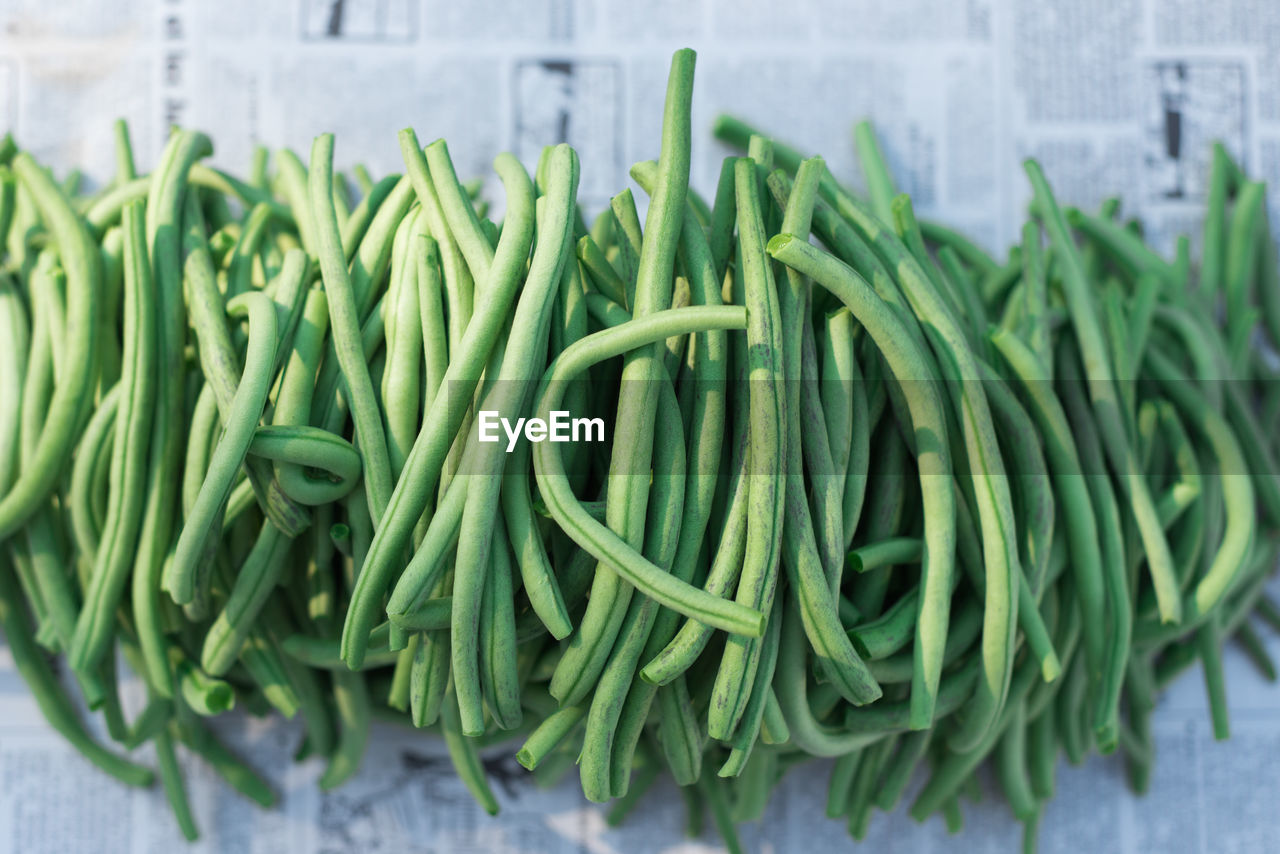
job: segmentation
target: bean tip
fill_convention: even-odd
[[[775,257],[784,250],[791,241],[795,239],[793,235],[782,233],[771,238],[766,246],[766,250],[770,255]]]

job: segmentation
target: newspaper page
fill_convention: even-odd
[[[1167,252],[1184,233],[1198,250],[1210,141],[1221,139],[1250,175],[1280,185],[1280,4],[1266,0],[794,0],[784,4],[759,0],[471,0],[225,0],[216,4],[186,0],[0,0],[0,125],[61,174],[75,166],[99,182],[113,171],[111,122],[127,118],[142,167],[153,165],[171,124],[205,129],[215,141],[214,163],[243,174],[256,144],[304,152],[317,132],[335,131],[339,167],[363,163],[376,175],[401,170],[396,132],[411,125],[424,142],[444,136],[462,177],[490,177],[493,155],[508,149],[532,166],[543,145],[567,140],[581,153],[583,200],[601,206],[626,184],[629,164],[657,156],[665,76],[673,47],[698,49],[693,187],[709,195],[727,148],[711,139],[711,120],[722,111],[737,114],[804,151],[823,153],[838,177],[860,186],[851,133],[855,119],[872,118],[893,172],[922,216],[952,224],[998,254],[1015,241],[1031,194],[1020,161],[1039,158],[1062,201],[1090,210],[1120,191],[1123,216],[1141,218],[1148,237]],[[299,733],[291,724],[236,715],[219,729],[278,788],[282,803],[272,811],[250,806],[184,754],[202,840],[184,849],[160,790],[128,791],[90,768],[44,723],[0,645],[0,852],[492,852],[694,852],[719,850],[713,833],[687,839],[681,798],[662,783],[620,830],[606,826],[603,808],[585,803],[572,776],[543,790],[512,760],[513,748],[491,750],[484,761],[503,810],[492,819],[475,807],[434,738],[388,726],[378,730],[358,778],[335,793],[318,793],[316,762],[293,763]],[[1199,672],[1193,667],[1161,701],[1155,720],[1157,769],[1146,797],[1130,796],[1119,760],[1092,757],[1080,768],[1063,767],[1039,832],[1042,851],[1251,852],[1267,849],[1280,832],[1274,794],[1280,786],[1280,696],[1234,651],[1227,658],[1233,738],[1214,742]],[[823,818],[827,767],[813,762],[788,772],[761,822],[744,830],[752,851],[847,850],[844,824]],[[987,798],[964,804],[966,827],[958,843],[935,818],[916,826],[903,811],[873,819],[867,844],[876,851],[1015,850],[1021,833],[990,784]]]

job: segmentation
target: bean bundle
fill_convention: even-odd
[[[518,761],[547,783],[578,763],[583,792],[620,820],[664,769],[735,850],[735,824],[760,817],[773,784],[799,760],[833,757],[827,812],[862,838],[874,808],[893,810],[919,768],[929,772],[910,814],[960,824],[960,797],[988,757],[1030,845],[1059,757],[1120,750],[1140,792],[1152,768],[1150,717],[1159,688],[1199,659],[1218,737],[1228,734],[1221,647],[1232,639],[1274,680],[1254,619],[1280,627],[1263,587],[1277,556],[1280,497],[1271,431],[1280,409],[1270,348],[1280,344],[1280,285],[1262,189],[1215,146],[1201,262],[1193,271],[1185,238],[1172,262],[1157,255],[1109,201],[1098,215],[1062,209],[1033,161],[1031,219],[1004,263],[947,228],[917,220],[864,124],[855,135],[869,193],[850,194],[824,165],[725,117],[715,130],[747,155],[726,159],[711,205],[689,189],[693,52],[672,60],[659,158],[631,169],[650,201],[643,224],[629,190],[587,225],[576,202],[579,162],[568,145],[546,148],[533,177],[509,154],[494,161],[506,197],[501,224],[456,173],[446,146],[402,131],[403,176],[335,175],[332,136],[319,136],[308,159],[259,151],[247,182],[201,164],[212,144],[199,132],[174,131],[154,172],[139,178],[122,124],[115,178],[101,191],[81,195],[75,174],[61,183],[9,139],[0,150],[0,396],[0,618],[16,663],[48,720],[92,762],[128,784],[150,785],[153,773],[121,754],[152,741],[159,777],[184,834],[196,836],[175,754],[182,743],[250,798],[270,805],[272,789],[216,739],[205,720],[236,706],[303,719],[301,755],[324,758],[323,788],[339,785],[357,770],[375,717],[440,732],[461,778],[490,813],[498,810],[477,751],[514,740]],[[605,442],[483,442],[479,413],[549,421],[560,410],[609,423]],[[47,655],[57,653],[119,750],[93,740]],[[118,697],[120,659],[143,678],[148,702],[128,721]]]

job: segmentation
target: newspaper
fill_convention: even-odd
[[[186,0],[0,0],[0,124],[60,174],[76,166],[95,182],[112,173],[111,122],[128,119],[140,165],[152,165],[172,123],[204,129],[216,140],[215,163],[243,174],[256,144],[305,152],[316,132],[335,131],[339,167],[363,163],[376,175],[401,169],[395,132],[412,125],[423,141],[445,136],[462,176],[488,176],[493,155],[510,149],[532,166],[543,144],[566,140],[581,152],[583,199],[598,206],[626,184],[629,164],[657,155],[665,73],[674,46],[698,48],[693,187],[710,195],[726,148],[710,138],[711,121],[722,110],[748,119],[804,151],[824,153],[837,176],[859,185],[850,127],[859,117],[873,119],[892,169],[922,216],[953,224],[999,254],[1015,239],[1031,195],[1019,162],[1038,157],[1063,201],[1089,209],[1121,190],[1124,215],[1142,218],[1148,237],[1166,252],[1185,233],[1198,251],[1210,140],[1221,140],[1250,174],[1280,185],[1280,4],[1266,0],[793,0],[785,4],[760,0],[471,0],[225,0],[216,4]],[[159,791],[129,792],[84,765],[43,722],[0,646],[0,852],[215,852],[478,851],[687,852],[717,850],[713,837],[684,838],[682,803],[673,788],[659,786],[621,831],[606,826],[601,808],[585,803],[572,776],[552,790],[538,790],[504,750],[491,751],[486,764],[504,811],[494,820],[480,812],[450,772],[438,742],[410,731],[380,728],[358,779],[336,793],[317,792],[317,764],[291,762],[299,732],[289,724],[234,717],[221,730],[282,792],[282,806],[265,812],[233,796],[196,762],[188,762],[191,795],[205,836],[184,850]],[[1192,671],[1163,699],[1156,715],[1157,773],[1145,799],[1128,795],[1118,760],[1093,758],[1079,769],[1063,767],[1039,834],[1044,851],[1208,852],[1265,850],[1280,830],[1275,798],[1280,730],[1280,695],[1234,653],[1228,659],[1233,738],[1223,745],[1212,740],[1201,682]],[[827,770],[819,762],[790,771],[771,802],[766,820],[745,830],[753,850],[784,852],[847,848],[845,827],[822,817]],[[899,813],[874,818],[869,843],[881,851],[942,851],[955,846],[937,818],[918,826]],[[964,850],[1014,850],[1021,832],[997,797],[965,805]]]

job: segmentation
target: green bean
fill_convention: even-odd
[[[448,341],[451,352],[460,346],[465,328],[469,325],[474,307],[474,282],[455,238],[447,224],[422,147],[411,128],[400,132],[400,146],[414,190],[426,216],[428,228],[438,245],[447,301],[449,330]]]
[[[29,271],[34,264],[34,245],[41,230],[41,223],[38,209],[32,194],[20,181],[15,181],[15,188],[12,206],[8,216],[7,248],[14,261],[14,269],[21,271]],[[12,157],[9,157],[5,165],[9,175],[13,178]]]
[[[855,649],[863,659],[871,660],[884,658],[896,652],[908,643],[913,635],[919,607],[918,600],[919,588],[915,587],[904,595],[877,619],[853,627],[847,632]]]
[[[1267,681],[1273,683],[1277,681],[1277,670],[1262,640],[1250,624],[1246,622],[1240,625],[1233,637],[1250,660]]]
[[[862,119],[855,126],[854,133],[856,149],[868,186],[868,194],[872,209],[884,223],[893,223],[893,217],[890,207],[892,200],[897,193],[870,122]]]
[[[587,716],[583,750],[579,759],[583,792],[589,800],[604,800],[625,794],[634,754],[657,688],[634,677],[640,656],[653,654],[660,639],[650,637],[659,606],[652,599],[632,598],[618,641],[597,683]],[[650,498],[652,522],[646,531],[642,554],[657,566],[669,571],[679,541],[687,472],[683,432],[678,421],[678,407],[670,382],[664,382],[658,408],[659,429],[655,430],[654,469],[662,474],[655,476]]]
[[[783,618],[781,603],[775,599],[770,621],[763,640],[759,668],[738,726],[730,743],[732,748],[729,756],[718,772],[721,778],[742,775],[753,754],[757,755],[754,746],[761,733],[768,698],[771,694],[776,665],[781,623]]]
[[[276,804],[277,796],[268,783],[250,767],[238,758],[206,728],[193,721],[190,725],[178,724],[177,734],[180,741],[203,759],[229,784],[237,791],[262,807],[269,808]]]
[[[854,536],[865,488],[865,479],[861,484],[861,491],[850,482],[855,478],[864,477],[868,463],[869,448],[863,449],[862,444],[870,438],[865,420],[866,390],[860,387],[860,371],[857,364],[853,334],[853,315],[845,308],[825,314],[822,339],[820,400],[825,420],[834,473],[838,477],[842,496],[842,528],[847,551]]]
[[[117,384],[103,396],[99,407],[91,418],[77,447],[69,485],[72,534],[77,547],[87,556],[95,556],[100,546],[101,526],[95,504],[100,492],[95,487],[103,458],[110,466],[116,418],[122,391]],[[34,376],[26,387],[30,392],[29,398],[21,407],[25,414],[22,441],[26,451],[33,445],[38,426],[36,422],[40,408],[35,387],[39,382]],[[41,320],[37,315],[37,333],[32,342],[38,346],[43,338],[39,331]],[[42,360],[38,351],[32,353],[31,368],[38,369],[37,362]],[[109,498],[111,492],[106,489],[104,497]]]
[[[637,805],[640,798],[650,790],[658,778],[661,770],[657,764],[652,762],[642,766],[633,784],[629,786],[627,793],[613,802],[606,814],[606,824],[612,827],[620,826]]]
[[[1032,788],[1027,765],[1027,734],[1025,704],[1016,708],[995,750],[995,762],[1001,786],[1017,819],[1024,822],[1030,821],[1036,816],[1037,804]]]
[[[22,422],[22,402],[31,335],[26,312],[17,285],[7,276],[0,276],[0,328],[11,345],[0,353],[0,493],[7,494],[18,475],[20,464],[20,426]]]
[[[866,749],[850,789],[847,806],[848,826],[851,837],[858,841],[865,839],[869,824],[872,805],[872,790],[885,763],[897,742],[897,736],[889,736]]]
[[[389,620],[407,630],[421,632],[433,631],[448,628],[450,624],[452,605],[452,597],[448,596],[426,599],[418,609],[410,613],[402,615],[389,615]]]
[[[390,264],[396,231],[410,210],[415,194],[413,181],[408,175],[398,180],[371,219],[351,259],[351,289],[361,323],[366,321],[379,295],[378,285]],[[424,205],[424,209],[430,221],[430,208]],[[350,254],[352,247],[346,244],[344,232],[344,245]]]
[[[396,209],[399,205],[392,199],[390,208],[383,207],[392,197],[393,192],[400,188],[402,193],[409,183],[398,175],[387,175],[374,184],[366,171],[356,173],[358,186],[363,177],[368,183],[360,186],[362,197],[360,201],[342,223],[342,244],[349,263],[353,261],[371,228],[371,224],[384,209]],[[334,190],[341,186],[345,186],[345,182],[337,182]]]
[[[201,656],[202,666],[212,674],[225,674],[237,657],[267,596],[274,590],[284,560],[293,542],[269,524],[264,525],[252,549],[238,573],[225,606],[214,622],[206,636]]]
[[[1112,220],[1102,217],[1088,215],[1073,209],[1067,209],[1066,214],[1068,222],[1121,267],[1126,277],[1135,278],[1141,275],[1153,275],[1166,287],[1172,286],[1176,280],[1173,267],[1148,247],[1140,237]]]
[[[1018,379],[1030,405],[1029,410],[1043,436],[1054,488],[1059,497],[1066,529],[1071,569],[1082,617],[1088,626],[1110,625],[1111,630],[1086,632],[1085,649],[1092,693],[1098,703],[1094,725],[1101,728],[1099,743],[1110,743],[1114,725],[1119,684],[1128,647],[1128,592],[1120,568],[1124,561],[1115,532],[1114,498],[1105,482],[1096,435],[1080,409],[1072,426],[1059,398],[1053,396],[1048,367],[1023,341],[1005,331],[996,331],[990,339]],[[1068,379],[1064,397],[1069,407],[1084,392],[1079,383]],[[1088,455],[1088,469],[1083,466],[1077,439],[1086,442]],[[1110,654],[1103,647],[1108,636],[1112,640]],[[1100,536],[1097,512],[1104,512]],[[1113,606],[1108,615],[1106,597],[1111,595]],[[1102,545],[1109,550],[1104,558]]]
[[[1071,668],[1064,678],[1062,687],[1054,699],[1056,707],[1055,716],[1064,753],[1071,765],[1078,766],[1082,763],[1086,752],[1089,748],[1088,737],[1081,712],[1087,690],[1087,679],[1082,667],[1078,665]]]
[[[1156,589],[1162,621],[1179,623],[1183,616],[1169,547],[1159,523],[1147,483],[1125,434],[1112,368],[1106,356],[1102,333],[1078,253],[1068,234],[1065,219],[1057,205],[1038,165],[1029,159],[1024,165],[1034,190],[1038,212],[1053,244],[1074,332],[1078,338],[1095,417],[1107,456],[1119,475],[1118,480],[1137,522],[1147,557],[1148,570]]]
[[[44,312],[48,319],[48,330],[53,382],[56,387],[66,369],[65,361],[66,339],[66,304],[65,300],[66,286],[65,276],[59,268],[55,253],[50,249],[44,249],[39,253],[35,268],[31,274],[29,288],[32,292],[33,301],[41,306],[33,305],[33,313]]]
[[[185,839],[190,842],[198,838],[199,834],[191,809],[174,748],[174,741],[169,725],[156,733],[153,740],[160,779],[166,796],[179,827]]]
[[[169,656],[185,706],[196,714],[204,716],[213,716],[229,710],[234,707],[235,696],[232,687],[227,682],[210,676],[189,660],[175,647],[170,647]]]
[[[1019,574],[1019,562],[1015,544],[1008,528],[1012,516],[1008,486],[984,391],[977,382],[948,383],[948,390],[956,394],[964,443],[971,468],[984,540],[993,546],[983,552],[988,580],[984,646],[985,674],[980,684],[977,703],[966,717],[966,725],[951,736],[955,747],[975,743],[998,716],[1012,671],[1012,642],[1016,624],[1017,600],[1013,598],[1013,585]],[[832,190],[839,213],[848,219],[898,273],[906,300],[924,328],[941,344],[940,362],[954,370],[961,380],[979,379],[975,358],[924,272],[897,238],[875,222],[860,205],[843,191]]]
[[[729,854],[743,854],[744,850],[734,825],[734,821],[724,797],[722,784],[717,780],[704,775],[696,783],[702,797],[709,806],[713,821]]]
[[[388,356],[387,367],[382,379],[383,420],[388,440],[388,453],[392,479],[398,478],[413,441],[419,421],[420,396],[423,385],[421,374],[424,351],[422,317],[416,275],[416,264],[412,267],[407,263],[410,244],[417,245],[417,238],[429,238],[422,223],[424,219],[419,208],[405,217],[396,231],[391,269],[391,280],[382,304],[387,316],[385,345]]]
[[[972,346],[972,335],[985,325],[985,320],[979,299],[975,299],[979,306],[971,313],[959,289],[964,283],[953,282],[935,265],[924,244],[910,199],[906,194],[894,198],[891,204],[892,217],[889,221],[906,251],[913,257],[930,282],[944,310],[949,312],[951,324],[959,325],[962,332],[968,337]]]
[[[943,225],[927,220],[921,220],[920,227],[924,238],[932,243],[953,249],[960,258],[970,266],[974,267],[979,278],[984,278],[996,272],[998,266],[988,253],[972,241],[960,233]]]
[[[499,805],[485,778],[485,772],[479,756],[471,740],[462,735],[457,714],[458,704],[450,689],[442,705],[441,731],[456,772],[477,802],[490,815],[496,815],[499,810]]]
[[[918,676],[913,679],[913,724],[923,728],[932,717],[932,709],[941,671],[941,658],[945,645],[948,615],[947,602],[955,555],[955,500],[951,485],[946,426],[932,369],[926,358],[912,347],[910,336],[902,328],[901,321],[874,294],[867,282],[839,261],[785,234],[770,240],[769,253],[778,260],[805,273],[844,302],[864,326],[902,382],[902,392],[911,413],[926,523],[923,578],[915,648]]]
[[[626,285],[610,265],[604,252],[590,234],[582,236],[577,245],[577,255],[599,292],[620,305],[626,301]]]
[[[24,612],[21,596],[4,556],[0,553],[0,619],[14,664],[33,696],[43,716],[75,749],[105,772],[129,785],[148,786],[153,778],[150,771],[104,749],[91,737],[78,718],[74,707],[64,693],[47,661],[32,641],[33,631]]]
[[[1247,471],[1240,445],[1226,423],[1207,403],[1166,357],[1150,348],[1146,356],[1146,364],[1164,388],[1169,398],[1211,446],[1218,459],[1226,511],[1226,526],[1222,541],[1208,568],[1182,604],[1184,619],[1181,628],[1189,628],[1205,620],[1229,589],[1246,561],[1256,535],[1255,493],[1250,478],[1238,476]],[[1155,628],[1144,624],[1135,627],[1135,642],[1167,633],[1167,628]]]
[[[942,807],[945,799],[952,795],[967,776],[993,749],[1003,731],[1015,715],[1016,711],[1038,674],[1039,668],[1033,658],[1022,663],[1015,671],[1015,677],[1010,686],[1009,697],[996,725],[990,728],[977,745],[965,751],[948,752],[912,805],[909,813],[917,820],[922,820]]]
[[[736,195],[734,174],[736,158],[728,156],[722,163],[712,207],[711,221],[708,230],[708,244],[718,279],[723,282],[733,246],[734,227],[736,220]]]
[[[1053,356],[1048,325],[1046,317],[1048,304],[1048,254],[1041,248],[1041,231],[1033,221],[1023,225],[1021,248],[1022,270],[1026,317],[1023,323],[1027,345],[1049,373],[1053,371]]]
[[[522,416],[531,404],[529,396],[535,375],[533,369],[546,345],[542,332],[571,242],[572,202],[577,188],[578,163],[571,149],[563,145],[552,155],[547,202],[540,232],[544,237],[535,247],[527,278],[513,317],[511,334],[500,352],[496,348],[487,373],[493,380],[477,407],[514,419]],[[476,447],[466,478],[467,497],[461,520],[453,592],[454,604],[451,637],[454,689],[460,703],[459,718],[464,735],[478,735],[484,728],[476,661],[480,613],[479,604],[485,584],[485,570],[489,567],[494,513],[498,505],[502,483],[498,476],[506,462],[500,442]]]
[[[981,608],[956,606],[956,615],[952,617],[943,658],[944,669],[952,665],[967,651],[980,632],[982,620]],[[911,681],[914,672],[913,655],[912,651],[905,651],[882,659],[868,661],[868,668],[880,684]]]
[[[474,209],[458,181],[445,141],[441,139],[429,144],[425,152],[433,183],[438,196],[441,210],[475,280],[482,283],[487,282],[494,254],[494,250],[481,228]]]
[[[1240,189],[1232,207],[1228,227],[1223,274],[1226,320],[1226,340],[1228,351],[1232,356],[1230,363],[1235,373],[1239,374],[1248,353],[1256,316],[1251,306],[1258,261],[1257,245],[1264,201],[1265,184],[1249,180]]]
[[[1224,740],[1230,737],[1229,720],[1223,669],[1220,627],[1216,619],[1212,617],[1202,623],[1195,633],[1195,644],[1202,662],[1206,691],[1209,701],[1214,737],[1218,740]]]
[[[689,437],[689,471],[679,538],[671,569],[672,575],[683,581],[692,581],[712,511],[722,452],[724,426],[726,417],[727,341],[724,331],[715,330],[697,333],[693,339],[691,384],[688,394],[693,397],[687,421]],[[717,306],[722,304],[720,286],[709,245],[691,210],[686,210],[681,228],[678,255],[689,279],[691,303],[695,305]],[[666,608],[656,617],[650,645],[660,648],[645,656],[651,659],[675,637],[678,614]],[[652,192],[652,183],[637,176],[638,183]]]
[[[520,702],[520,675],[517,671],[517,638],[514,611],[511,558],[505,528],[499,515],[494,528],[494,541],[490,550],[491,566],[480,603],[479,672],[484,698],[498,727],[504,730],[515,730],[523,720]]]
[[[439,269],[439,245],[428,235],[420,235],[409,249],[409,260],[415,267],[422,330],[421,334],[425,356],[423,412],[429,409],[439,389],[448,364],[448,336],[443,315],[442,288]]]
[[[690,106],[695,54],[684,49],[673,56],[663,116],[663,136],[658,175],[647,214],[646,231],[648,238],[639,250],[634,302],[628,302],[636,321],[669,307],[677,240],[682,223],[689,177],[691,134]],[[627,354],[619,384],[633,390],[619,398],[609,472],[607,514],[609,537],[632,550],[641,544],[649,486],[647,476],[653,445],[653,429],[661,354],[659,345]],[[586,611],[558,669],[551,691],[562,703],[573,704],[582,700],[605,666],[606,657],[620,631],[632,593],[631,581],[616,573],[617,565],[595,575]],[[543,452],[544,444],[535,450],[535,468],[546,470],[550,455]],[[544,476],[539,472],[538,482],[545,495]]]
[[[851,572],[860,573],[904,563],[920,563],[923,553],[923,543],[920,539],[911,537],[899,537],[886,539],[850,550],[846,557],[846,566]]]
[[[531,449],[528,443],[518,445],[504,473],[500,498],[508,532],[522,578],[523,586],[533,611],[541,622],[556,640],[562,640],[572,634],[573,628],[564,600],[560,585],[556,579],[535,519],[530,492]]]
[[[259,203],[249,212],[242,232],[232,252],[228,271],[226,291],[228,299],[249,290],[252,280],[254,261],[258,254],[262,242],[265,238],[271,215],[270,207],[264,203]]]
[[[235,395],[226,426],[210,461],[210,469],[190,513],[184,523],[170,564],[166,570],[164,583],[176,603],[187,604],[193,600],[195,593],[197,561],[205,549],[213,522],[230,493],[234,478],[247,453],[272,380],[271,371],[274,365],[277,330],[276,314],[271,301],[260,293],[253,292],[236,297],[228,303],[227,310],[232,317],[247,316],[250,322],[250,336],[243,377]]]
[[[159,610],[159,594],[172,534],[177,486],[170,473],[179,462],[183,424],[183,407],[185,322],[179,261],[180,243],[178,228],[181,206],[192,164],[212,150],[209,140],[201,134],[181,132],[172,135],[158,168],[150,180],[147,205],[147,243],[155,274],[158,348],[156,412],[149,451],[147,497],[131,586],[132,607],[149,685],[162,699],[172,697],[172,679],[165,652]]]
[[[154,413],[156,377],[154,373],[155,321],[151,272],[145,245],[144,213],[141,202],[133,202],[124,209],[126,282],[123,368],[119,408],[111,458],[112,490],[108,515],[83,604],[68,651],[70,665],[79,672],[97,666],[109,649],[114,614],[122,598],[136,548],[143,509],[148,446]]]
[[[567,706],[559,709],[544,719],[526,740],[515,757],[522,766],[531,771],[535,770],[544,759],[575,731],[584,718],[587,710],[585,706]]]
[[[738,205],[738,273],[745,284],[745,298],[748,311],[747,345],[748,349],[747,377],[750,402],[747,542],[735,600],[748,608],[766,612],[771,608],[776,585],[784,516],[792,488],[786,472],[798,470],[798,454],[783,455],[789,447],[799,450],[798,442],[788,446],[788,433],[798,427],[798,405],[792,409],[796,418],[788,419],[785,355],[783,351],[782,326],[789,319],[782,316],[765,245],[765,236],[755,163],[745,158],[735,165],[735,194]],[[734,731],[746,705],[759,663],[762,645],[752,639],[729,636],[713,688],[709,719],[710,736],[724,740]],[[792,328],[799,332],[799,313],[804,308],[797,305]],[[799,352],[795,352],[795,381],[799,381]],[[800,213],[800,227],[808,217]]]
[[[731,592],[741,570],[746,541],[748,484],[743,475],[749,462],[745,432],[745,419],[734,419],[735,433],[731,446],[735,457],[728,491],[731,496],[720,538],[703,589],[712,595],[723,596]],[[640,671],[641,678],[658,685],[667,685],[688,669],[710,642],[712,631],[707,624],[690,619],[676,633],[666,646],[645,664]]]
[[[343,630],[344,658],[354,667],[359,667],[367,637],[400,553],[436,485],[442,463],[465,414],[462,407],[450,406],[446,397],[470,398],[498,334],[524,267],[532,240],[532,194],[527,175],[512,156],[499,157],[494,164],[508,191],[508,216],[485,289],[487,298],[466,328],[456,355],[451,357],[442,385],[450,394],[437,396],[429,410],[389,502],[385,520],[377,528],[364,569],[355,586]],[[402,136],[402,149],[422,157],[414,142]],[[417,160],[408,154],[411,175],[415,172]]]
[[[41,498],[48,493],[61,474],[79,426],[87,415],[96,378],[96,354],[102,270],[101,257],[83,221],[74,212],[67,198],[29,154],[20,153],[13,159],[13,171],[31,195],[59,251],[61,265],[66,275],[69,308],[65,331],[66,351],[60,352],[67,369],[54,388],[43,427],[32,454],[26,456],[21,472],[0,500],[0,539],[8,539],[39,508]]]
[[[444,497],[437,506],[421,542],[393,591],[385,610],[392,620],[415,612],[446,570],[446,563],[450,550],[457,546],[467,493],[465,480],[460,482],[445,491]]]
[[[1260,213],[1258,238],[1255,245],[1258,255],[1255,265],[1258,277],[1256,288],[1267,335],[1273,347],[1280,341],[1280,262],[1277,258],[1275,242],[1272,237],[1271,221],[1267,211],[1267,206],[1263,203]]]
[[[633,195],[628,187],[609,201],[616,225],[617,271],[623,280],[624,290],[624,305],[629,310],[635,310],[636,290],[643,241],[641,227]]]
[[[659,708],[658,736],[667,765],[674,781],[680,786],[692,786],[701,776],[704,741],[702,728],[689,693],[687,682],[683,677],[677,677],[673,682],[658,689],[656,698]]]
[[[248,449],[248,454],[270,460],[274,463],[279,489],[292,500],[300,504],[318,505],[340,500],[352,490],[361,471],[361,461],[358,451],[346,440],[321,428],[299,425],[277,424],[257,427]]]
[[[620,537],[591,519],[568,490],[557,450],[548,443],[540,443],[533,451],[538,486],[554,519],[578,544],[653,600],[718,629],[758,637],[763,631],[764,619],[760,613],[672,578],[629,548]],[[712,330],[745,328],[745,311],[739,307],[704,307],[669,310],[590,335],[569,347],[552,362],[539,388],[537,412],[545,419],[556,406],[567,381],[589,365],[673,335]]]
[[[343,783],[357,772],[366,749],[369,735],[370,700],[364,678],[361,674],[339,669],[333,673],[334,700],[337,713],[338,742],[318,783],[322,791],[332,790]]]
[[[410,675],[410,711],[413,725],[420,728],[431,725],[438,720],[448,681],[449,650],[444,640],[447,636],[443,630],[447,627],[447,621],[440,630],[423,633],[415,653]]]
[[[843,479],[831,452],[831,440],[827,433],[825,413],[819,391],[818,357],[812,318],[810,289],[803,284],[802,314],[798,325],[800,330],[799,377],[800,432],[812,439],[802,443],[803,458],[813,483],[813,504],[820,552],[834,598],[840,589],[845,548]],[[810,168],[802,164],[795,186],[796,190],[784,212],[783,229],[809,231],[809,215],[798,218],[792,215],[796,209],[809,207],[802,199],[811,186],[816,193],[816,180],[823,164],[817,159]],[[787,325],[791,306],[784,302],[783,323]],[[812,168],[812,177],[806,177],[806,170]],[[788,272],[788,280],[799,277]]]
[[[876,806],[887,812],[896,807],[912,777],[914,770],[924,756],[932,735],[929,731],[919,730],[907,733],[900,738],[897,752],[888,763],[880,782],[874,801]]]
[[[190,413],[188,428],[189,433],[182,473],[181,496],[181,508],[184,515],[189,514],[194,504],[208,467],[210,455],[215,446],[219,424],[216,399],[212,385],[203,384]]]
[[[327,296],[333,340],[356,427],[356,436],[364,462],[364,473],[370,510],[376,524],[383,515],[392,491],[390,463],[387,454],[387,444],[364,351],[360,338],[358,305],[352,279],[343,256],[339,231],[332,201],[332,184],[333,138],[330,133],[318,136],[313,146],[308,184],[312,208],[315,215],[316,245]]]

